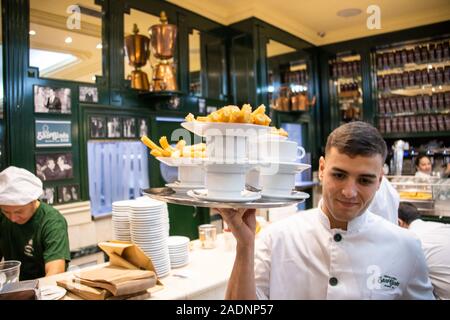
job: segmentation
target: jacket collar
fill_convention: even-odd
[[[365,226],[367,222],[368,215],[368,211],[366,210],[365,212],[348,222],[347,228],[346,232],[345,230],[337,229],[331,229],[330,224],[330,222],[327,215],[326,215],[322,209],[323,200],[322,198],[319,202],[318,206],[319,214],[319,220],[324,227],[329,230],[340,230],[345,233],[356,233],[362,230]]]

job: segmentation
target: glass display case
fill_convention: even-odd
[[[401,202],[409,202],[415,205],[421,214],[427,216],[441,216],[450,217],[450,179],[444,179],[436,177],[423,178],[411,176],[387,176],[388,179],[394,187],[399,193]]]
[[[268,98],[270,109],[285,112],[308,111],[315,101],[315,97],[310,97],[312,90],[309,88],[310,78],[308,67],[308,60],[303,58],[299,52],[295,49],[278,42],[271,39],[267,45],[268,87]]]
[[[376,67],[375,78],[377,90],[378,127],[383,134],[435,132],[444,132],[450,130],[450,68],[449,35],[432,40],[425,40],[399,44],[394,44],[387,47],[378,48],[373,55]]]
[[[270,107],[275,110],[288,112],[293,111],[308,111],[310,103],[308,97],[308,82],[309,78],[306,61],[301,60],[293,61],[281,66],[278,80],[271,69],[269,72],[269,97]]]
[[[331,97],[335,99],[333,104],[338,108],[337,113],[339,120],[338,126],[339,125],[352,121],[361,120],[363,115],[362,113],[363,99],[362,85],[361,68],[361,57],[357,54],[346,53],[344,54],[339,54],[333,59],[329,61],[330,73],[331,75],[329,84]]]

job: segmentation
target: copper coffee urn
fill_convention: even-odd
[[[161,24],[154,25],[149,28],[150,39],[151,47],[154,57],[160,61],[156,65],[152,66],[153,70],[152,85],[151,91],[177,91],[176,70],[173,60],[175,43],[176,43],[177,29],[176,25],[168,24],[167,16],[164,11],[162,11],[160,17]]]
[[[149,82],[147,74],[143,71],[139,69],[146,65],[146,63],[150,56],[150,52],[149,47],[150,39],[143,35],[138,34],[139,30],[135,23],[133,29],[133,34],[125,37],[125,48],[127,57],[129,61],[129,65],[135,68],[128,77],[131,81],[132,88],[136,89],[145,90],[149,90]]]

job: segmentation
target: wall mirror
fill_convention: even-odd
[[[97,76],[102,76],[102,17],[101,6],[95,5],[94,0],[80,0],[76,2],[69,0],[54,1],[50,0],[30,0],[29,51],[29,66],[38,67],[40,78],[49,78],[94,83]]]
[[[152,25],[161,24],[159,16],[140,11],[135,9],[131,9],[129,14],[124,14],[124,39],[137,33],[137,34],[150,39],[149,29]],[[127,53],[127,45],[125,39],[124,60],[124,73],[125,79],[131,80],[133,71],[138,69],[142,71],[141,74],[145,74],[151,84],[153,71],[152,66],[158,61],[150,54],[146,60],[144,56],[145,55],[144,51],[140,53],[134,52],[135,63],[132,62],[128,54],[133,54],[133,52]],[[148,42],[146,45],[143,41],[139,41],[139,45],[136,45],[134,50],[142,50],[145,48],[151,50]],[[140,60],[142,61],[135,61]]]

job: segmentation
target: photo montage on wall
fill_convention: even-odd
[[[107,138],[120,138],[122,137],[121,133],[122,133],[121,127],[122,128],[121,124],[121,120],[120,117],[116,116],[117,117],[108,117],[107,120]]]
[[[46,86],[42,86],[34,85],[34,113],[48,113],[67,114],[71,114],[71,89],[67,88],[55,88]]]
[[[97,87],[87,86],[80,86],[79,89],[79,100],[80,102],[89,103],[98,103],[99,99],[98,95],[98,91]]]
[[[145,135],[147,136],[148,134],[148,124],[147,119],[144,119],[142,118],[137,121],[139,121],[138,126],[139,134],[139,138],[140,138]]]
[[[43,181],[54,181],[68,179],[73,178],[73,169],[72,152],[66,152],[64,153],[56,153],[40,154],[36,155],[36,175]]]
[[[79,194],[79,186],[77,185],[64,185],[62,186],[58,186],[58,192],[57,201],[59,204],[77,201],[81,200],[80,199]]]
[[[89,136],[91,139],[106,138],[107,134],[107,130],[106,117],[98,116],[91,116],[89,119]]]
[[[126,138],[136,138],[136,119],[134,118],[129,117],[125,117],[122,119],[123,133],[123,137]]]

